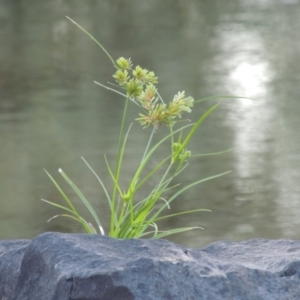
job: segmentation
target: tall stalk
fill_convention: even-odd
[[[110,222],[110,235],[114,235],[114,226],[115,228],[114,219],[114,214],[118,212],[115,211],[116,207],[115,206],[116,201],[117,189],[117,184],[119,181],[120,173],[121,169],[122,161],[121,151],[123,142],[123,135],[126,118],[128,106],[129,98],[127,96],[123,112],[122,120],[119,134],[118,147],[116,164],[115,171],[115,177],[116,181],[114,183],[112,199],[111,224]]]

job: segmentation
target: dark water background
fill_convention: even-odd
[[[186,192],[172,204],[172,212],[195,208],[208,208],[213,212],[178,217],[162,224],[161,229],[188,226],[202,226],[206,230],[184,233],[169,239],[188,246],[199,247],[220,239],[243,240],[256,237],[300,239],[300,223],[300,62],[300,5],[298,0],[186,0],[118,1],[84,0],[78,1],[0,0],[0,239],[30,238],[45,231],[77,232],[82,229],[68,219],[57,219],[47,224],[46,220],[60,211],[41,202],[41,198],[59,202],[63,200],[44,172],[44,167],[64,186],[56,169],[63,168],[96,207],[104,224],[108,224],[108,211],[104,195],[93,176],[80,159],[83,155],[109,186],[110,180],[105,168],[103,153],[112,161],[115,152],[124,99],[95,85],[93,79],[104,83],[111,80],[113,69],[109,60],[97,46],[64,17],[68,15],[83,26],[102,42],[114,57],[131,57],[134,63],[156,72],[159,78],[159,89],[165,100],[182,90],[196,99],[212,95],[230,94],[252,97],[258,100],[225,100],[198,132],[190,147],[193,153],[215,152],[234,147],[233,151],[219,156],[193,159],[188,168],[175,183],[186,183],[232,169],[231,174],[198,186]],[[124,166],[124,183],[129,179],[144,150],[149,132],[134,124]],[[196,106],[191,118],[195,118],[217,101]],[[129,118],[133,120],[138,112],[132,107]],[[153,159],[153,166],[159,160]]]

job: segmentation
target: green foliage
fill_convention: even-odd
[[[113,191],[108,191],[100,178],[84,158],[83,161],[95,176],[105,193],[110,210],[110,217],[109,236],[117,238],[139,238],[149,235],[154,238],[158,238],[200,227],[186,227],[163,231],[159,230],[157,224],[161,220],[186,214],[209,210],[197,209],[161,216],[162,212],[170,208],[171,202],[188,189],[198,184],[227,174],[227,172],[198,180],[178,190],[169,198],[165,199],[166,192],[174,188],[171,184],[174,178],[187,167],[188,160],[200,155],[193,155],[188,148],[189,143],[200,125],[219,105],[215,105],[208,110],[193,123],[188,123],[175,129],[175,124],[182,120],[183,113],[191,113],[194,103],[216,98],[212,97],[202,99],[195,101],[191,96],[186,96],[184,91],[177,93],[169,103],[164,102],[157,89],[158,79],[153,72],[138,66],[134,67],[132,61],[123,57],[114,60],[103,46],[89,33],[74,21],[69,18],[72,22],[89,36],[104,52],[108,56],[116,70],[113,77],[121,90],[98,84],[125,97],[126,98],[120,131],[115,171],[111,167],[109,161],[104,157],[108,172],[113,182]],[[138,106],[141,112],[136,120],[144,127],[153,127],[141,161],[126,189],[120,185],[120,175],[127,141],[131,126],[124,132],[125,121],[127,116],[127,109],[130,102]],[[97,229],[93,225],[82,218],[72,202],[49,173],[46,173],[59,191],[66,202],[66,206],[45,200],[42,200],[67,212],[67,214],[63,214],[52,217],[64,216],[75,220],[81,224],[87,233],[100,233],[104,235],[103,227],[97,214],[89,202],[79,189],[60,168],[59,173],[75,192],[92,216]],[[163,143],[170,143],[170,155],[158,162],[156,166],[145,175],[145,166]],[[157,184],[145,199],[137,200],[135,195],[153,175],[160,170],[162,174]],[[152,141],[154,133],[163,125],[168,126],[170,133],[153,146]],[[208,155],[220,154],[225,152],[213,153]]]

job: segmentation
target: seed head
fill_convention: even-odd
[[[157,76],[156,78],[154,72],[150,72],[146,69],[144,69],[142,68],[138,65],[132,73],[135,78],[140,81],[144,83],[151,83],[156,84],[157,82]]]
[[[157,101],[156,101],[155,97],[156,97],[157,90],[154,85],[150,83],[151,84],[147,84],[146,88],[144,90],[140,95],[138,98],[138,99],[143,107],[148,110],[152,109]]]
[[[124,86],[126,90],[128,96],[131,97],[139,97],[141,94],[143,90],[143,87],[141,83],[137,80],[133,78],[126,82]]]
[[[186,112],[190,113],[191,111],[191,107],[193,107],[193,105],[194,99],[191,97],[185,97],[185,92],[183,91],[184,92],[179,92],[174,96],[173,100],[169,103],[168,112],[170,115],[171,116],[175,117],[176,116],[180,118],[182,112]]]
[[[120,57],[120,58],[116,60],[116,63],[119,68],[125,70],[127,69],[128,70],[132,68],[132,63],[130,58],[128,59],[123,58],[125,57]]]
[[[170,123],[168,121],[168,117],[166,113],[166,108],[165,104],[156,104],[153,109],[150,109],[148,113],[148,115],[143,114],[139,114],[140,116],[140,118],[135,119],[138,120],[143,127],[145,128],[151,125],[156,126],[154,127],[158,127],[161,125]]]
[[[123,70],[119,69],[120,70],[117,70],[115,74],[113,76],[120,85],[124,85],[128,80],[128,72],[127,70]]]

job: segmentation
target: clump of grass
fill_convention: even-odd
[[[166,231],[159,231],[157,222],[180,215],[210,210],[204,209],[197,209],[161,216],[162,212],[170,208],[172,202],[187,189],[204,182],[224,175],[230,172],[226,172],[195,181],[178,190],[169,198],[165,198],[165,194],[174,188],[171,184],[174,178],[180,174],[187,166],[189,160],[202,154],[193,155],[188,149],[189,143],[204,120],[217,108],[219,104],[214,105],[209,109],[193,123],[188,122],[184,123],[183,115],[191,113],[194,104],[216,98],[232,96],[216,96],[201,99],[196,101],[190,96],[186,96],[184,91],[177,92],[169,103],[164,101],[160,95],[157,88],[158,79],[154,72],[145,69],[138,65],[134,66],[131,60],[123,57],[114,60],[105,48],[88,32],[73,20],[67,17],[71,21],[91,38],[101,48],[111,61],[115,69],[113,77],[117,83],[107,86],[95,81],[95,83],[125,97],[123,115],[120,130],[115,168],[113,171],[108,159],[104,156],[107,169],[113,182],[112,190],[108,191],[104,183],[84,158],[82,158],[85,164],[95,176],[105,193],[110,211],[110,220],[108,236],[116,238],[140,238],[148,235],[154,238],[159,238],[173,234],[199,228],[198,226],[177,228]],[[143,128],[152,127],[149,139],[139,165],[136,170],[127,187],[120,186],[120,176],[127,141],[131,126],[125,132],[125,121],[127,117],[127,110],[130,102],[139,107],[140,113],[136,119]],[[72,202],[52,176],[45,170],[51,180],[59,191],[66,202],[66,206],[42,199],[46,202],[67,212],[56,216],[51,219],[61,216],[70,218],[80,223],[86,232],[92,234],[98,233],[105,235],[103,226],[95,210],[80,190],[71,180],[63,170],[59,169],[61,175],[79,197],[94,219],[94,225],[83,218]],[[170,154],[162,160],[144,176],[145,166],[163,143],[169,143]],[[162,174],[155,186],[145,198],[136,200],[136,194],[154,174],[158,174],[160,170]],[[152,140],[155,133],[161,126],[167,126],[170,132],[155,145]],[[225,153],[224,152],[212,153],[208,155]]]

